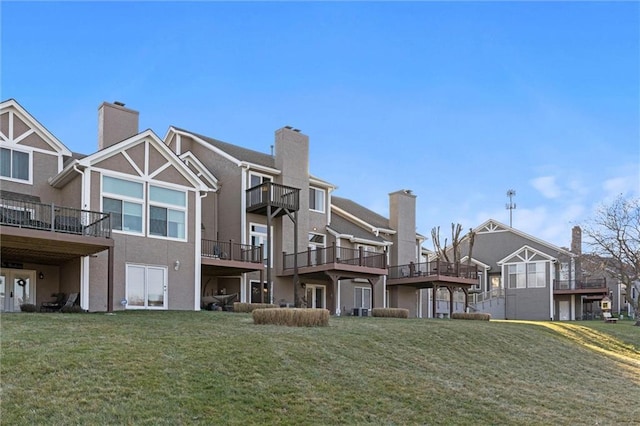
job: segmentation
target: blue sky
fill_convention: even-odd
[[[561,246],[569,246],[571,226],[583,223],[598,205],[618,195],[640,196],[640,7],[638,2],[393,2],[205,2],[185,3],[163,2],[1,2],[1,99],[14,98],[74,152],[91,153],[97,148],[97,109],[102,101],[121,101],[140,112],[140,130],[151,128],[162,137],[171,124],[255,150],[269,153],[275,130],[287,124],[299,128],[311,138],[310,172],[339,186],[336,195],[348,198],[387,216],[388,192],[411,188],[418,197],[418,232],[428,236],[435,225],[448,230],[452,221],[472,228],[491,218],[509,224],[506,190],[516,189],[513,227]]]

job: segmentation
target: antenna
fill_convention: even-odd
[[[513,197],[516,195],[516,191],[512,189],[509,189],[506,194],[509,199],[509,203],[506,204],[506,209],[510,210],[509,211],[509,226],[512,227],[512,213],[515,208],[516,210],[516,205],[513,201]]]

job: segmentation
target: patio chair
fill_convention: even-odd
[[[77,300],[79,293],[71,293],[64,299],[64,293],[57,293],[57,300],[54,302],[45,302],[41,304],[41,312],[57,312],[62,310],[63,308],[73,306]]]

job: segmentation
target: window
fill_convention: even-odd
[[[185,239],[186,203],[186,192],[175,190],[151,185],[149,193],[149,235],[167,237],[181,239]]]
[[[508,265],[508,288],[512,289],[519,288],[526,288],[525,264],[523,263],[518,264]]]
[[[144,198],[144,187],[142,183],[115,178],[107,176],[103,176],[102,185],[103,200],[102,201],[103,205],[102,209],[104,213],[111,213],[112,223],[112,229],[117,230],[140,234],[143,233],[142,222],[142,217]]]
[[[545,271],[545,263],[527,263],[527,287],[532,288],[542,288],[546,286]]]
[[[512,289],[529,288],[540,288],[546,286],[546,281],[545,262],[536,262],[534,263],[523,263],[508,265],[508,288]]]
[[[267,265],[267,253],[271,254],[271,259],[273,259],[273,254],[269,246],[267,238],[267,226],[259,224],[250,224],[250,244],[255,246],[264,245],[263,254],[264,252],[264,264]]]
[[[321,189],[310,187],[309,200],[309,209],[315,211],[325,213],[325,191]]]
[[[355,287],[355,291],[354,308],[362,308],[371,309],[371,289],[364,287]]]
[[[6,148],[0,148],[0,176],[6,178],[30,182],[30,153],[22,151]]]
[[[272,180],[271,176],[261,175],[251,173],[250,176],[249,188],[252,188],[266,182],[271,182]]]

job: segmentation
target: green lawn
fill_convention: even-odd
[[[528,323],[374,318],[331,318],[329,328],[295,328],[253,325],[251,315],[220,312],[126,312],[114,314],[6,314],[2,316],[1,365],[1,424],[30,424],[383,424],[556,425],[637,424],[640,420],[640,328],[629,322]]]

